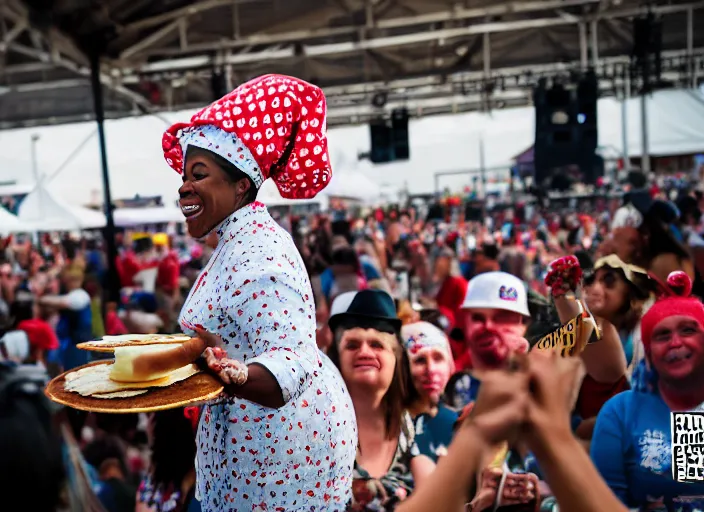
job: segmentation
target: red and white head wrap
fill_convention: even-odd
[[[189,123],[176,123],[163,134],[162,144],[166,162],[179,173],[184,172],[184,157],[189,145],[212,151],[232,164],[246,174],[258,189],[269,176],[273,179],[283,197],[297,199],[312,198],[329,183],[332,173],[329,160],[326,133],[326,100],[321,89],[300,79],[278,75],[265,75],[243,84],[230,93],[194,115]]]
[[[448,339],[445,333],[441,329],[428,322],[423,321],[405,325],[401,328],[401,337],[410,358],[412,359],[424,349],[432,348],[444,351],[448,356],[448,360],[452,361],[451,351]]]

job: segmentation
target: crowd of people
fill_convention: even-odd
[[[464,220],[446,209],[444,218],[429,218],[416,206],[381,207],[356,218],[320,213],[292,220],[287,234],[256,199],[257,186],[281,170],[283,157],[326,154],[318,149],[279,144],[240,167],[229,162],[221,131],[231,134],[236,143],[250,139],[230,123],[210,119],[214,109],[205,110],[190,133],[180,125],[164,139],[167,161],[185,177],[179,194],[193,242],[163,234],[123,233],[119,240],[120,302],[105,301],[106,259],[99,238],[42,238],[35,242],[6,238],[0,256],[0,485],[4,510],[182,512],[199,510],[414,511],[443,510],[704,511],[704,484],[679,482],[673,475],[670,412],[704,411],[704,272],[701,194],[685,188],[676,195],[649,188],[645,175],[631,173],[628,192],[617,207],[586,214],[538,209],[528,218],[516,210],[487,215],[481,222]],[[46,378],[89,362],[96,355],[76,349],[76,344],[109,334],[182,332],[205,339],[207,365],[226,383],[226,397],[211,404],[150,414],[120,415],[89,414],[49,404],[41,394]],[[584,304],[595,317],[601,336],[573,358],[532,350],[537,340],[581,314]],[[280,91],[300,86],[301,104],[316,105],[318,89],[273,78]],[[299,198],[326,181],[300,180],[279,185]],[[322,123],[314,116],[296,140],[306,141]]]

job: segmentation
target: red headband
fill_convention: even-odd
[[[650,356],[650,349],[652,333],[656,326],[662,321],[671,316],[682,316],[692,318],[704,328],[704,304],[698,299],[690,296],[692,288],[692,281],[684,271],[675,271],[668,276],[667,283],[670,289],[671,295],[660,299],[646,312],[641,321],[641,332],[643,344],[648,360]]]

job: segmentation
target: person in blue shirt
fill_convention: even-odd
[[[329,305],[337,295],[346,292],[360,290],[360,281],[366,281],[363,275],[363,268],[357,255],[352,247],[345,243],[334,250],[332,256],[332,265],[325,270],[320,276],[322,291]]]
[[[670,275],[668,282],[670,289],[681,293],[657,301],[642,318],[641,328],[645,357],[651,371],[652,390],[635,390],[624,392],[610,399],[599,412],[591,445],[591,456],[597,468],[611,489],[628,508],[639,510],[687,512],[704,509],[704,482],[687,483],[675,477],[679,470],[686,469],[673,464],[673,445],[671,412],[704,412],[704,306],[698,299],[687,297],[691,291],[691,282],[684,272],[678,271]]]
[[[454,368],[449,342],[444,332],[430,322],[416,322],[402,327],[401,334],[405,348],[409,356],[411,383],[409,387],[409,403],[408,410],[414,419],[416,442],[421,453],[436,462],[439,457],[445,455],[452,439],[454,426],[459,414],[442,402],[442,396],[446,385]]]
[[[56,330],[60,345],[58,357],[64,369],[68,370],[90,362],[90,352],[77,349],[76,345],[93,339],[91,300],[89,295],[82,287],[84,279],[84,272],[78,267],[69,267],[62,272],[62,284],[66,294],[55,296],[42,296],[39,300],[40,305],[58,310],[60,317]]]

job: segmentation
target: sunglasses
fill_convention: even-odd
[[[609,289],[613,288],[622,277],[618,271],[609,268],[606,272],[602,274],[601,282],[605,287]],[[583,283],[585,287],[591,286],[596,282],[597,272],[596,270],[591,270],[584,273],[583,278]]]

